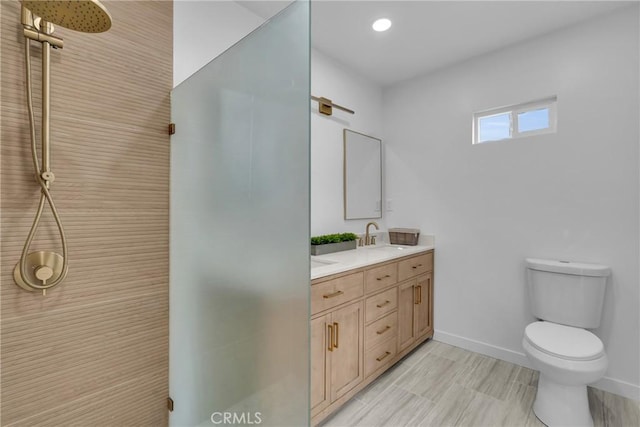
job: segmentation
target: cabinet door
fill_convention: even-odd
[[[311,360],[311,414],[314,415],[326,407],[329,403],[329,391],[327,374],[330,370],[330,359],[328,356],[330,337],[329,333],[330,315],[326,315],[310,321],[311,344],[310,354]]]
[[[331,363],[331,402],[335,401],[358,384],[364,379],[363,339],[364,309],[363,302],[358,302],[332,312],[331,317],[331,325],[333,329],[333,349],[330,353]]]
[[[399,286],[398,299],[398,347],[400,351],[412,344],[416,337],[414,316],[416,296],[416,280],[414,279]]]
[[[430,293],[432,273],[430,273],[417,277],[416,290],[416,299],[414,306],[415,332],[415,336],[419,337],[429,332],[431,328],[430,315],[429,309],[430,305]]]

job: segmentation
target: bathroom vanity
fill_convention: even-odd
[[[312,257],[311,282],[311,413],[312,425],[316,425],[421,343],[433,336],[433,245],[417,246],[403,246],[381,245],[315,257]]]

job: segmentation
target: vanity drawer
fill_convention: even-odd
[[[386,291],[370,297],[366,299],[365,310],[365,323],[369,323],[394,310],[397,308],[397,287],[394,287]]]
[[[311,314],[315,314],[347,302],[363,295],[364,291],[364,272],[359,272],[320,283],[311,285]]]
[[[403,281],[407,279],[433,270],[433,252],[428,253],[398,262],[398,275],[399,281]]]
[[[390,285],[397,283],[398,276],[397,267],[397,262],[379,267],[370,269],[365,272],[365,289],[366,293],[369,293],[386,288]]]
[[[365,349],[371,349],[380,343],[397,335],[397,311],[394,312],[365,327]]]
[[[396,354],[396,339],[395,337],[384,342],[368,351],[365,352],[365,378],[379,369],[387,365],[393,359]]]

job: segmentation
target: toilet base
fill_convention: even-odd
[[[593,420],[590,413],[586,385],[570,386],[557,383],[552,381],[541,373],[538,382],[538,388],[535,401],[533,406],[533,410],[538,419],[550,427],[562,426],[593,427]]]

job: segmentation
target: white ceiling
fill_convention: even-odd
[[[265,19],[269,19],[293,1],[291,0],[255,0],[251,1],[245,0],[235,0],[235,3],[237,3],[261,17]]]
[[[633,3],[629,1],[398,1],[348,1],[314,0],[311,7],[312,35],[312,46],[380,85],[386,86],[480,55],[559,29]],[[289,1],[237,1],[242,5],[262,17],[269,18],[284,7]],[[372,21],[381,17],[392,19],[393,25],[386,33],[376,33],[371,28]]]

